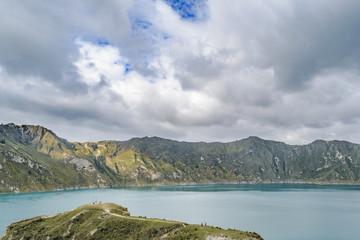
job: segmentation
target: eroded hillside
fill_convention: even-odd
[[[274,141],[263,140],[257,137],[251,137],[241,140],[228,143],[181,142],[154,137],[135,138],[127,141],[105,141],[94,143],[72,143],[59,137],[49,129],[39,126],[7,124],[0,126],[0,192],[42,191],[69,188],[92,187],[100,187],[120,185],[169,184],[198,183],[233,182],[305,182],[328,183],[342,183],[347,184],[360,183],[360,145],[342,141],[323,141],[319,140],[307,145],[296,146]]]

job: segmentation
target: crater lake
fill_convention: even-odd
[[[98,202],[112,202],[127,207],[133,216],[142,216],[180,221],[196,224],[203,224],[256,232],[260,234],[265,240],[330,240],[359,239],[360,234],[357,225],[360,221],[360,185],[326,185],[304,184],[218,184],[215,185],[161,186],[131,187],[121,187],[105,189],[90,189],[32,193],[0,194],[0,236],[2,236],[6,226],[15,221],[40,215],[49,215],[70,210],[87,203]]]

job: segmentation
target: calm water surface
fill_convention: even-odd
[[[266,240],[329,240],[360,239],[360,186],[340,186],[297,184],[251,184],[247,185],[206,185],[184,186],[142,187],[127,187],[107,189],[95,189],[37,193],[15,194],[0,194],[0,237],[6,226],[15,221],[22,219],[44,214],[53,214],[69,210],[81,205],[95,201],[113,202],[127,207],[132,215],[162,218],[199,224],[204,223],[217,226],[258,232]]]

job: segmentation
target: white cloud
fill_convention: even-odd
[[[79,47],[80,57],[74,64],[77,68],[81,77],[81,80],[88,84],[90,86],[94,86],[98,84],[103,80],[103,76],[110,79],[115,80],[122,80],[124,76],[125,70],[125,65],[127,60],[121,57],[119,50],[115,47],[108,45],[101,47],[95,45],[90,42],[83,41],[79,39],[75,39],[75,44]]]
[[[43,4],[31,4],[18,1],[0,3],[5,15],[0,22],[0,30],[3,36],[0,40],[0,121],[9,122],[41,124],[54,129],[60,136],[74,140],[124,139],[136,136],[153,135],[184,140],[227,141],[246,137],[252,135],[294,143],[304,143],[320,138],[328,139],[337,138],[360,142],[360,131],[356,130],[360,119],[360,113],[356,103],[360,101],[359,86],[358,57],[360,35],[357,30],[359,4],[354,0],[345,4],[339,1],[330,2],[321,0],[315,3],[308,1],[220,1],[212,0],[206,1],[207,7],[196,21],[185,20],[164,1],[137,1],[78,2],[62,4],[56,1]],[[110,44],[98,44],[100,38]],[[83,137],[75,133],[80,127]]]
[[[134,111],[140,114],[137,116],[144,119],[150,119],[161,122],[166,122],[180,128],[181,126],[211,124],[215,121],[219,121],[217,118],[217,114],[222,112],[222,107],[219,101],[214,97],[210,96],[205,93],[191,90],[184,90],[178,80],[174,75],[174,70],[170,61],[170,56],[164,52],[161,56],[149,63],[149,67],[165,77],[152,80],[151,76],[144,76],[135,70],[125,73],[125,65],[127,61],[121,54],[119,49],[111,45],[102,46],[83,41],[77,40],[76,43],[79,46],[80,58],[73,63],[78,69],[80,79],[89,85],[89,94],[101,102],[105,103],[109,101],[108,97],[111,93],[115,94],[122,99],[123,105],[114,105],[111,112],[115,113],[118,111],[117,107],[124,108],[128,111]],[[95,88],[103,81],[107,82],[100,88]]]

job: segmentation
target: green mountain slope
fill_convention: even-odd
[[[113,172],[104,164],[91,158],[83,159],[81,154],[76,153],[75,145],[64,140],[58,137],[48,129],[38,126],[32,126],[8,124],[0,126],[0,192],[13,192],[34,191],[53,190],[67,188],[73,188],[95,186],[108,186],[116,181]]]
[[[52,131],[40,126],[7,124],[0,126],[0,192],[15,192],[51,190],[69,188],[96,187],[123,185],[166,184],[232,182],[297,182],[342,183],[347,184],[360,183],[360,145],[342,141],[323,141],[319,140],[307,145],[296,146],[274,141],[263,140],[257,137],[251,137],[241,140],[228,143],[181,142],[154,137],[136,138],[126,141],[105,141],[94,143],[71,143],[57,136]]]
[[[142,217],[131,217],[127,209],[111,203],[94,204],[84,205],[74,210],[53,216],[41,216],[19,221],[8,226],[1,240],[14,239],[94,239],[100,240],[119,239],[217,239],[245,239],[250,240],[263,239],[256,233],[244,232],[236,230],[224,230],[217,227],[194,225],[179,222],[157,219],[150,219]]]

